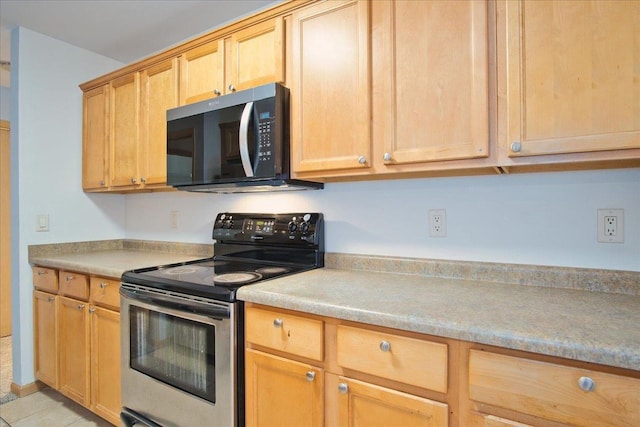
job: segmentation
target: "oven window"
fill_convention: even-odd
[[[134,306],[130,306],[130,358],[131,368],[150,376],[166,384],[215,403],[215,327],[210,325]]]

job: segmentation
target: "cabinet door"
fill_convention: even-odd
[[[448,427],[448,405],[434,401],[359,381],[340,377],[338,388],[335,392],[340,394],[338,402],[339,407],[340,427],[386,427],[391,426],[414,427]]]
[[[180,105],[188,104],[214,97],[224,93],[224,48],[223,39],[212,41],[198,47],[191,49],[180,56]]]
[[[166,110],[178,106],[178,67],[177,58],[167,60],[141,72],[141,123],[139,160],[140,164],[140,180],[144,185],[161,184],[166,183]]]
[[[293,38],[292,48],[293,70],[291,100],[292,115],[291,154],[292,169],[294,173],[317,172],[315,176],[329,176],[325,171],[350,169],[361,170],[371,167],[371,134],[370,130],[371,110],[370,96],[369,1],[331,1],[322,2],[295,12],[292,16]]]
[[[489,153],[489,139],[487,6],[486,1],[465,0],[452,2],[424,1],[393,1],[376,3],[375,7],[386,7],[384,32],[387,36],[380,57],[385,59],[384,66],[373,71],[382,80],[382,98],[375,100],[377,108],[390,124],[380,140],[385,144],[375,153],[386,166],[434,161],[486,157]]]
[[[111,114],[112,118],[111,149],[111,186],[127,186],[138,185],[139,181],[138,161],[139,99],[139,73],[132,73],[111,82]]]
[[[109,186],[108,174],[109,156],[109,85],[105,85],[83,93],[83,189],[87,190],[104,189]]]
[[[90,351],[88,313],[88,308],[85,302],[65,297],[59,297],[59,303],[59,370],[59,391],[84,406],[89,406],[89,369]]]
[[[508,134],[505,148],[509,156],[524,156],[640,148],[640,79],[637,74],[640,67],[640,38],[637,33],[640,17],[640,2],[607,0],[593,1],[555,1],[505,1],[507,53],[506,100],[508,107]]]
[[[120,346],[120,326],[119,313],[115,311],[93,306],[89,308],[91,327],[91,409],[99,415],[115,424],[119,424],[119,416],[121,408],[121,385],[120,376],[121,370],[120,365],[121,361]]]
[[[256,24],[232,34],[225,44],[227,58],[226,65],[225,92],[231,92],[235,90],[242,90],[272,82],[282,82],[284,78],[284,69],[283,42],[284,34],[282,17]]]
[[[34,291],[34,332],[35,338],[34,342],[35,346],[34,351],[35,373],[36,378],[55,389],[58,389],[58,343],[56,326],[58,323],[58,305],[57,301],[58,297],[55,295],[39,291]]]
[[[323,427],[323,370],[312,366],[252,350],[246,350],[246,427],[282,426],[311,427]]]

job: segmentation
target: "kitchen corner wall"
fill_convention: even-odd
[[[124,236],[125,199],[120,195],[89,195],[82,192],[82,93],[78,84],[123,66],[120,62],[115,61],[23,28],[15,28],[11,34],[11,103],[10,107],[11,137],[12,287],[13,382],[22,386],[34,381],[33,366],[32,276],[28,258],[28,246],[34,244],[120,238]],[[40,214],[48,215],[50,232],[36,232],[36,217]]]

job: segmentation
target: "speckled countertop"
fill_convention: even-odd
[[[622,293],[572,289],[571,269],[556,271],[564,280],[563,287],[556,287],[549,284],[533,286],[495,281],[490,274],[480,280],[448,277],[434,277],[423,274],[378,272],[345,269],[342,261],[329,260],[328,267],[242,287],[237,294],[241,300],[342,319],[486,344],[636,370],[640,370],[640,296],[636,294],[634,285],[640,286],[640,272],[597,272],[603,279],[622,276],[627,289]],[[351,266],[367,258],[355,258]],[[576,271],[577,277],[584,277],[585,271]],[[415,269],[416,262],[407,262],[411,266]],[[547,271],[548,278],[556,277]]]

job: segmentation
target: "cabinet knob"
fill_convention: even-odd
[[[144,183],[142,184],[146,183],[146,179],[145,177],[141,177],[140,181],[142,182],[140,183]]]
[[[78,304],[77,307],[77,309],[81,310],[82,309],[86,306],[83,304]]]
[[[517,141],[513,142],[512,142],[510,147],[512,152],[520,152],[522,147],[521,146],[521,142]]]
[[[274,327],[278,328],[282,327],[283,323],[283,320],[278,318],[275,318],[273,322]]]
[[[104,282],[101,282],[99,285],[100,288],[103,289],[107,287],[108,283]]]
[[[130,180],[132,184],[135,184],[137,182],[136,178],[132,177]]]
[[[389,342],[385,340],[383,340],[382,342],[381,340],[379,347],[381,351],[385,352],[389,352],[391,348],[391,346]]]
[[[43,275],[47,274],[46,273],[46,271],[42,270],[40,270],[37,272],[38,276]]]
[[[366,157],[364,156],[359,156],[358,161],[359,164],[366,164]]]
[[[221,95],[221,94],[220,90],[216,88],[217,89],[214,89],[213,93],[217,96]]]
[[[95,314],[96,309],[94,307],[90,307],[89,309],[89,313],[93,314],[94,312]]]
[[[383,160],[388,162],[392,160],[392,157],[390,153],[386,152],[385,152],[383,156]]]
[[[348,384],[346,383],[339,383],[338,385],[338,389],[340,393],[344,394],[348,393]]]
[[[47,299],[48,302],[53,302],[55,299],[55,297],[51,296],[50,295]]]
[[[100,186],[105,186],[105,181],[103,180],[102,179],[99,183]]]
[[[67,275],[66,277],[66,281],[69,282],[73,280],[74,278],[74,276],[72,275]]]
[[[233,84],[229,84],[228,89],[230,90],[228,91],[235,92],[236,90],[236,89],[234,85]]]
[[[579,378],[578,383],[580,389],[586,392],[589,392],[594,390],[595,386],[595,382],[590,377],[586,377],[584,376]]]
[[[314,381],[316,374],[316,372],[314,371],[309,371],[306,373],[306,377],[307,381],[312,382]]]

